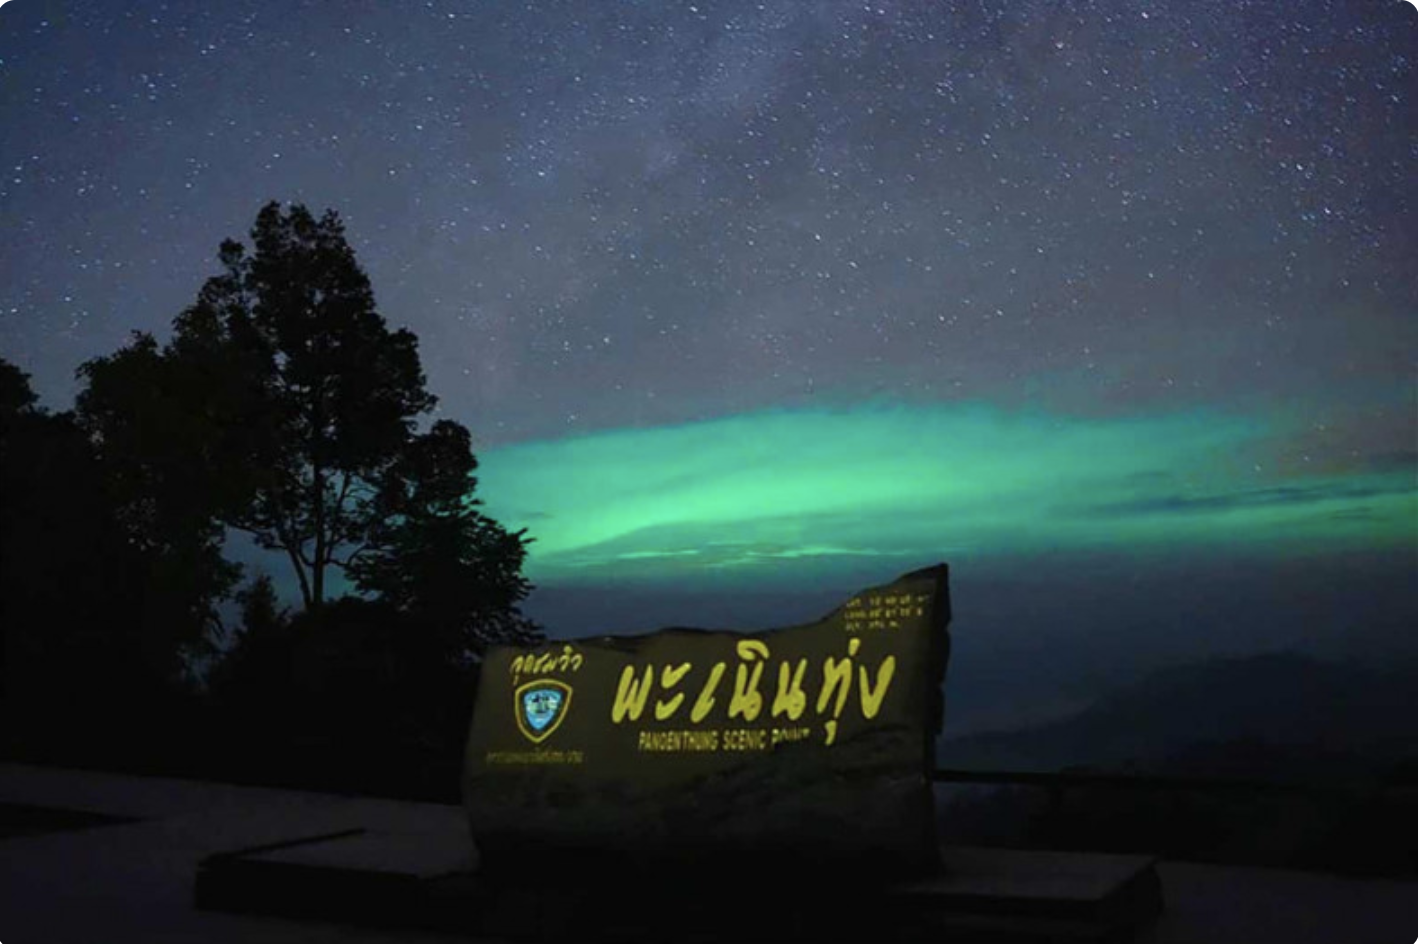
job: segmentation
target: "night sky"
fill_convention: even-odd
[[[160,337],[216,267],[219,241],[244,236],[267,199],[338,210],[390,326],[413,329],[439,410],[473,431],[487,512],[532,536],[530,612],[558,636],[647,629],[668,623],[753,627],[813,619],[859,588],[943,559],[952,565],[956,643],[950,682],[962,726],[1000,724],[1064,709],[1148,666],[1276,647],[1383,660],[1418,648],[1418,351],[1418,8],[1398,0],[1053,3],[801,2],[169,3],[12,0],[0,10],[0,354],[27,370],[46,407],[71,407],[80,362],[116,350],[136,328]]]

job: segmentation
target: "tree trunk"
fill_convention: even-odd
[[[324,527],[325,511],[324,479],[323,470],[317,465],[314,469],[313,477],[315,505],[314,509],[315,543],[312,561],[312,609],[317,609],[323,604],[324,578],[326,544]]]

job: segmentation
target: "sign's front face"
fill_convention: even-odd
[[[930,774],[948,643],[949,601],[944,564],[856,595],[840,608],[813,624],[753,634],[672,629],[640,637],[608,637],[549,643],[534,649],[495,648],[484,660],[465,762],[465,798],[485,870],[552,853],[626,854],[644,861],[768,850],[821,855],[834,859],[869,857],[908,865],[934,859]]]

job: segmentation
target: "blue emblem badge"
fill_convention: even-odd
[[[572,694],[570,686],[562,682],[554,680],[541,680],[522,685],[516,691],[516,719],[521,732],[534,743],[539,743],[551,735],[565,718]]]

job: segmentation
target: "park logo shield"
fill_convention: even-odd
[[[515,717],[521,733],[536,745],[547,739],[560,725],[566,716],[572,696],[572,689],[568,684],[555,680],[540,680],[519,686],[515,692]]]

